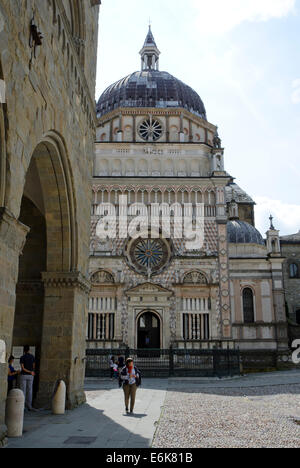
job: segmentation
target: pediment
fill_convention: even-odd
[[[166,295],[170,296],[174,293],[173,292],[157,284],[147,282],[134,287],[130,289],[126,292],[127,295],[146,294],[153,294],[153,293],[162,295]]]

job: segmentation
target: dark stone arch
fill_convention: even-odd
[[[55,132],[48,132],[35,147],[27,173],[21,205],[19,222],[29,227],[29,233],[24,248],[24,255],[20,257],[19,266],[20,273],[17,289],[15,323],[13,340],[14,345],[21,346],[28,344],[35,348],[40,365],[39,388],[36,388],[38,405],[49,404],[56,380],[63,379],[67,385],[68,407],[73,407],[85,401],[83,387],[84,363],[81,358],[85,353],[85,337],[83,324],[89,285],[79,270],[78,255],[76,204],[72,172],[70,167],[69,160],[63,139]],[[74,362],[73,355],[81,356],[80,362]],[[25,324],[27,319],[28,327],[19,324]]]

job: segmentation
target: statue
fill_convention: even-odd
[[[222,143],[218,133],[218,128],[217,126],[216,132],[214,136],[213,143],[214,148],[219,149],[223,148],[222,147]]]
[[[270,230],[275,230],[275,228],[273,222],[274,218],[271,214],[269,219],[270,221]]]

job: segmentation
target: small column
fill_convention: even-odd
[[[117,140],[118,142],[122,142],[123,140],[123,118],[122,113],[120,113],[119,118],[119,129],[117,135]]]
[[[113,120],[110,120],[110,124],[109,122],[110,128],[110,140],[108,141],[113,142]]]
[[[183,115],[181,112],[180,119],[180,131],[179,135],[180,139],[180,143],[184,143],[185,142],[184,127],[183,119]]]
[[[133,119],[133,141],[135,144],[136,140],[136,117],[134,114]]]
[[[166,117],[166,142],[169,143],[170,141],[170,117],[168,114]]]
[[[189,141],[192,142],[193,142],[193,129],[192,122],[193,121],[189,120]]]

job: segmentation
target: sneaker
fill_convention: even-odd
[[[129,413],[129,409],[127,407],[126,409],[126,413]]]

